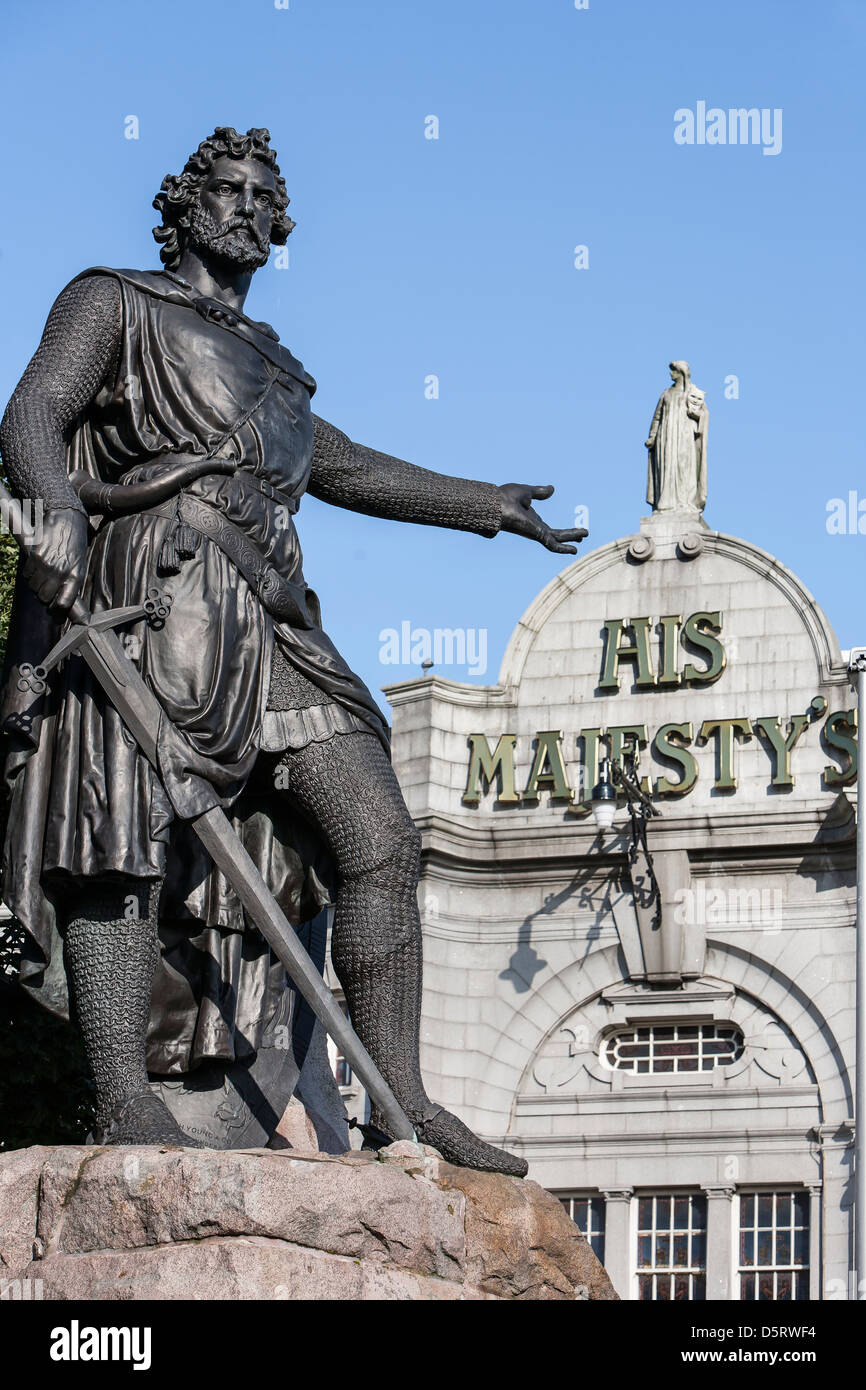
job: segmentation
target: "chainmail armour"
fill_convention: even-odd
[[[267,709],[275,711],[287,711],[313,708],[325,704],[327,698],[323,692],[286,660],[279,647],[275,642],[273,653]]]
[[[200,1147],[180,1130],[164,1103],[150,1090],[144,1057],[153,977],[158,961],[158,907],[161,883],[130,880],[123,882],[94,882],[81,891],[67,923],[65,947],[75,1012],[97,1093],[96,1142],[110,1144],[173,1144]]]
[[[421,843],[384,750],[374,735],[354,729],[285,753],[283,761],[291,801],[323,834],[336,862],[339,886],[333,945],[334,964],[347,997],[354,1026],[421,1137],[459,1165],[523,1175],[526,1163],[481,1141],[455,1117],[431,1103],[425,1092],[418,1061],[422,973],[421,929],[416,898]],[[158,952],[156,916],[160,885],[130,880],[117,884],[93,882],[81,895],[66,930],[66,948],[73,999],[97,1090],[99,1134],[109,1143],[191,1143],[148,1087],[144,1050],[151,985]],[[63,291],[52,309],[40,347],[13,396],[0,427],[0,445],[8,478],[19,497],[41,498],[47,507],[82,509],[65,471],[65,434],[102,385],[113,381],[122,341],[121,296],[114,278],[95,275],[74,282]],[[319,499],[363,513],[494,536],[501,526],[501,498],[494,484],[441,476],[355,443],[329,423],[314,416],[315,445],[308,491]],[[270,709],[306,709],[329,700],[278,654],[274,660]],[[123,907],[130,894],[140,895],[140,917],[129,921]]]
[[[499,533],[502,516],[499,489],[493,484],[437,474],[353,442],[334,426],[314,415],[315,449],[308,491],[315,497],[335,505],[386,519],[411,520],[429,525],[474,532],[489,538]]]
[[[78,414],[89,404],[101,385],[115,374],[121,342],[121,299],[118,285],[108,277],[93,277],[70,284],[59,296],[49,316],[40,344],[10,401],[0,427],[0,442],[5,470],[16,494],[22,498],[41,498],[46,506],[84,510],[67,476],[65,457],[65,433]]]

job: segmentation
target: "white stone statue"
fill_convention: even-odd
[[[706,450],[708,415],[704,393],[691,383],[689,364],[683,361],[670,362],[670,372],[674,384],[663,392],[657,404],[646,443],[648,454],[647,500],[655,512],[682,512],[700,515],[706,501]]]

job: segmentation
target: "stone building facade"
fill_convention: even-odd
[[[425,937],[423,1060],[429,1091],[487,1137],[527,1156],[532,1177],[561,1196],[600,1254],[621,1297],[660,1299],[844,1298],[850,1296],[854,989],[856,718],[845,658],[823,612],[788,568],[748,542],[712,531],[699,518],[659,513],[642,520],[639,532],[583,556],[554,578],[519,620],[495,686],[464,685],[432,674],[385,688],[393,710],[393,761],[425,846],[420,898]],[[600,759],[635,751],[659,816],[649,821],[648,840],[661,908],[660,921],[638,868],[629,871],[630,824],[623,811],[608,832],[599,832],[590,807]]]

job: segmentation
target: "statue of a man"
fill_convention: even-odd
[[[706,446],[709,413],[705,403],[705,394],[691,383],[689,364],[683,361],[674,361],[669,364],[673,385],[664,391],[657,404],[646,445],[648,457],[647,501],[656,512],[674,511],[700,514],[705,506],[707,493]]]
[[[369,515],[495,535],[502,529],[532,538],[557,554],[572,554],[585,531],[551,529],[531,506],[554,489],[520,484],[496,485],[440,475],[358,445],[310,411],[315,382],[267,324],[252,321],[242,310],[253,274],[292,230],[287,195],[267,130],[218,128],[157,194],[162,271],[88,269],[63,289],[50,314],[42,340],[8,406],[0,432],[5,469],[15,493],[45,503],[44,533],[27,558],[18,588],[9,660],[43,650],[79,592],[93,611],[142,603],[153,585],[169,590],[174,606],[162,630],[136,625],[127,650],[181,738],[166,739],[157,777],[81,660],[72,656],[53,676],[37,719],[8,681],[5,713],[14,738],[6,773],[11,795],[3,896],[30,936],[22,973],[58,1009],[67,984],[95,1083],[100,1143],[190,1143],[147,1078],[184,1076],[205,1061],[253,1055],[286,977],[244,919],[240,903],[183,826],[207,804],[223,806],[291,921],[305,921],[324,899],[316,869],[324,853],[337,885],[332,957],[356,1030],[421,1138],[458,1164],[522,1175],[524,1162],[483,1142],[427,1096],[420,1071],[421,934],[416,897],[421,845],[390,764],[387,725],[374,699],[324,634],[316,594],[306,587],[294,517],[304,493]],[[158,478],[186,459],[201,475],[168,500],[127,514],[89,518],[70,476],[127,484]],[[292,597],[293,617],[275,616],[274,594]]]

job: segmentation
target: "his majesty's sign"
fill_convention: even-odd
[[[493,748],[485,733],[469,735],[468,775],[462,798],[464,805],[479,805],[485,786],[495,786],[498,805],[537,804],[541,793],[570,804],[575,812],[585,815],[604,751],[615,761],[626,751],[649,750],[653,768],[643,780],[646,791],[661,797],[684,797],[694,790],[702,771],[693,749],[713,745],[715,770],[712,785],[716,793],[737,791],[737,746],[754,741],[765,753],[766,782],[774,789],[794,788],[796,748],[812,725],[820,725],[821,740],[830,760],[822,771],[826,789],[848,786],[856,776],[856,712],[840,708],[828,715],[828,699],[816,693],[804,709],[788,716],[738,708],[723,716],[701,717],[701,691],[719,680],[728,666],[724,635],[724,614],[719,610],[702,610],[688,614],[604,619],[597,696],[609,698],[612,713],[628,671],[633,692],[646,692],[647,720],[585,727],[569,734],[560,729],[538,729],[522,777],[517,734],[503,732]],[[684,689],[694,692],[692,718],[653,724],[650,712],[654,693]]]

